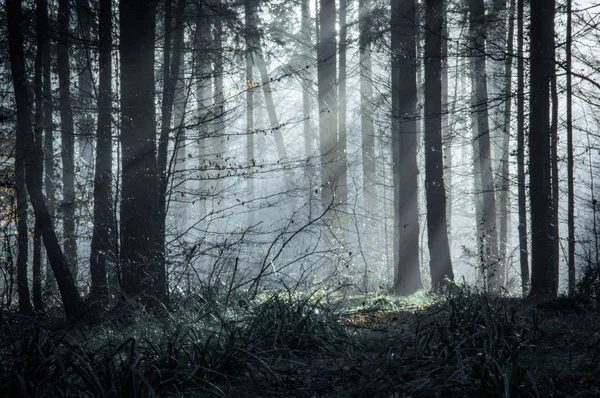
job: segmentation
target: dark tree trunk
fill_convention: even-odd
[[[172,131],[171,126],[176,87],[179,76],[180,63],[182,58],[181,53],[184,42],[184,26],[183,19],[185,7],[185,0],[178,0],[176,19],[172,21],[172,0],[168,0],[165,5],[165,29],[163,57],[163,89],[161,107],[161,127],[158,147],[157,164],[159,176],[158,213],[158,229],[157,242],[160,252],[158,261],[162,262],[166,261],[165,248],[167,205],[167,193],[169,180],[172,176],[168,163],[168,146]],[[171,41],[171,35],[174,28],[174,35]]]
[[[15,179],[17,207],[17,236],[18,250],[16,267],[17,269],[17,288],[20,313],[30,313],[33,309],[30,299],[30,293],[28,283],[27,269],[28,265],[28,235],[27,216],[28,208],[27,201],[26,178],[26,172],[25,168],[28,160],[26,157],[27,151],[23,134],[17,134],[16,138],[15,157]],[[31,124],[23,125],[23,119],[18,116],[17,123],[17,130],[31,129]],[[27,113],[27,116],[31,122],[30,108],[19,109],[19,113]],[[16,78],[13,72],[13,79]],[[28,130],[27,134],[32,134]]]
[[[498,291],[501,285],[501,271],[498,266],[498,234],[496,226],[496,208],[494,188],[494,175],[492,167],[489,125],[486,65],[486,47],[485,43],[486,31],[484,0],[469,0],[471,47],[473,51],[474,63],[473,67],[472,110],[477,123],[477,145],[478,151],[476,161],[479,172],[481,185],[475,189],[481,191],[483,202],[481,220],[477,220],[483,227],[483,236],[485,259],[483,266],[484,286],[485,290]]]
[[[43,91],[44,119],[43,168],[44,172],[45,192],[49,214],[52,220],[55,216],[55,205],[56,191],[54,181],[55,176],[54,161],[54,127],[53,118],[54,108],[51,85],[51,77],[52,57],[51,53],[49,32],[45,32],[44,39],[44,43],[42,47],[43,53]],[[47,296],[52,296],[56,289],[56,282],[51,268],[47,259],[46,273],[45,277],[46,281],[45,291]],[[45,7],[44,17],[47,27],[48,23],[48,16],[47,1],[40,0],[41,6]]]
[[[115,255],[113,246],[115,221],[113,215],[112,203],[113,199],[112,188],[112,139],[111,116],[112,92],[112,59],[111,55],[112,35],[112,17],[111,0],[100,0],[99,9],[99,22],[98,35],[100,42],[98,61],[99,65],[98,118],[95,168],[94,187],[94,227],[92,236],[90,266],[91,282],[91,300],[102,303],[108,299],[108,286],[107,273],[109,263],[114,263]]]
[[[304,152],[307,160],[306,171],[306,180],[309,184],[309,188],[307,194],[307,202],[312,204],[313,192],[313,178],[315,177],[314,164],[314,132],[312,128],[310,117],[311,116],[312,100],[311,95],[314,91],[313,81],[310,73],[307,69],[303,75],[303,88],[302,92],[303,106],[303,122]],[[310,10],[310,0],[302,0],[301,7],[302,22],[301,26],[302,32],[302,37],[305,42],[305,55],[307,59],[312,58],[313,42],[311,29]],[[310,219],[312,206],[308,206],[309,217]]]
[[[32,122],[29,110],[30,100],[26,85],[25,67],[23,45],[23,36],[19,26],[22,20],[21,1],[17,0],[7,0],[6,4],[9,38],[9,52],[17,112],[17,134],[27,151],[26,156],[29,161],[25,162],[27,187],[34,210],[36,219],[42,232],[43,241],[61,294],[67,317],[72,318],[78,315],[83,307],[83,302],[78,292],[67,261],[61,249],[53,227],[51,218],[43,196],[42,189],[36,178],[37,168],[41,163],[43,157],[41,147],[35,143],[33,134],[31,130]]]
[[[551,195],[552,195],[550,220],[551,236],[551,244],[552,250],[549,254],[551,265],[554,271],[553,276],[554,291],[558,292],[559,280],[559,219],[558,215],[559,207],[559,187],[558,164],[558,97],[557,78],[554,68],[551,83],[551,105],[550,154],[551,176]]]
[[[35,96],[35,128],[34,139],[37,146],[42,146],[44,123],[43,73],[43,69],[47,52],[43,49],[46,44],[47,26],[47,1],[36,0],[36,35],[37,35],[34,84]],[[36,220],[34,230],[33,253],[32,276],[33,300],[34,306],[37,311],[43,310],[41,277],[42,255],[42,245],[41,232],[39,224]],[[36,176],[38,185],[42,187],[43,179],[43,163],[36,167],[37,172]]]
[[[337,50],[335,29],[336,19],[335,0],[321,0],[319,10],[319,31],[317,52],[318,72],[319,130],[319,149],[321,160],[321,199],[324,210],[333,203],[335,190],[338,183],[338,176],[336,168],[336,156],[338,148],[337,132],[336,65],[336,54]]]
[[[61,154],[63,166],[63,203],[62,201],[64,253],[69,264],[73,279],[77,281],[77,255],[75,229],[75,190],[74,149],[74,131],[73,116],[70,92],[70,84],[71,80],[70,71],[69,44],[69,30],[70,0],[59,0],[58,19],[58,42],[57,49],[59,84],[59,106],[61,125]]]
[[[550,101],[549,89],[554,71],[554,22],[555,0],[531,0],[531,11],[530,38],[531,45],[530,64],[530,135],[529,139],[530,157],[529,163],[532,234],[532,255],[531,296],[535,296],[542,300],[555,297],[557,293],[554,283],[555,270],[552,264],[548,261],[548,254],[552,252],[552,192],[550,152],[550,125],[549,121]]]
[[[394,292],[399,295],[410,295],[421,287],[421,280],[419,256],[418,190],[417,141],[418,143],[417,126],[416,40],[417,34],[415,1],[392,0],[391,34],[392,62],[392,151],[394,186]],[[440,140],[439,145],[441,151],[441,131],[438,131]]]
[[[567,0],[567,44],[566,48],[567,100],[566,108],[567,114],[567,162],[568,210],[568,292],[570,297],[575,294],[575,285],[576,281],[575,266],[575,235],[574,212],[574,166],[573,145],[572,100],[572,78],[571,74],[572,64],[572,0]]]
[[[156,307],[165,302],[167,286],[165,263],[159,260],[160,247],[158,243],[159,223],[159,191],[158,181],[159,177],[156,160],[154,85],[154,73],[155,7],[153,1],[139,0],[124,0],[119,3],[120,18],[121,94],[121,114],[122,124],[121,133],[122,155],[121,226],[121,251],[122,287],[125,294],[130,297],[142,296],[142,301],[152,307]]]
[[[425,118],[424,144],[425,148],[425,183],[427,208],[428,245],[430,256],[430,271],[434,288],[444,285],[447,280],[453,281],[454,277],[450,255],[446,217],[446,198],[443,175],[443,162],[441,120],[441,91],[441,51],[442,29],[444,14],[443,0],[426,0],[425,23],[425,52],[424,56],[425,68],[425,104],[424,108]]]
[[[529,290],[529,269],[527,231],[526,185],[525,172],[525,108],[524,57],[523,53],[524,43],[524,0],[518,0],[517,20],[518,24],[518,40],[517,45],[518,49],[517,64],[517,101],[517,156],[518,178],[518,202],[519,224],[518,230],[519,236],[520,265],[522,292],[525,297]]]

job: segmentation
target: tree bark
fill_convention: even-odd
[[[119,3],[120,17],[121,99],[122,188],[121,195],[121,253],[122,284],[123,292],[130,297],[141,296],[142,302],[154,308],[165,302],[167,289],[166,270],[164,262],[160,261],[159,255],[161,248],[158,243],[159,223],[158,181],[159,177],[156,160],[154,84],[154,66],[155,6],[153,1],[139,0],[124,0]]]
[[[99,9],[99,22],[98,35],[100,42],[98,59],[99,67],[98,116],[94,186],[94,226],[91,245],[90,267],[91,281],[91,301],[97,301],[101,303],[108,299],[108,282],[107,277],[108,267],[115,259],[114,249],[112,244],[115,232],[112,230],[115,224],[112,206],[113,195],[112,190],[112,140],[111,115],[112,93],[112,17],[111,0],[100,0]]]
[[[319,10],[319,40],[317,53],[318,71],[317,69],[318,81],[319,118],[319,149],[321,160],[321,200],[324,210],[334,202],[336,188],[338,183],[339,171],[336,166],[336,156],[338,148],[337,129],[336,63],[336,53],[337,49],[335,29],[336,19],[335,0],[321,0]]]
[[[67,261],[61,249],[53,227],[51,218],[43,196],[42,189],[36,178],[36,169],[42,160],[42,154],[41,147],[35,143],[33,133],[31,129],[32,124],[31,115],[29,110],[30,100],[26,85],[25,67],[23,45],[23,35],[20,29],[20,23],[22,19],[21,0],[7,0],[6,5],[9,39],[9,53],[14,91],[17,108],[17,134],[27,152],[25,155],[28,160],[25,164],[26,170],[26,182],[32,204],[34,208],[35,216],[38,221],[51,266],[55,275],[62,298],[67,318],[75,318],[83,308],[83,302],[78,292]]]
[[[410,295],[421,287],[421,280],[419,254],[418,189],[417,140],[417,125],[416,40],[417,35],[416,14],[416,1],[392,0],[391,34],[392,62],[392,152],[394,187],[394,292],[398,295]],[[440,135],[439,149],[441,150],[441,131],[437,131]]]
[[[63,218],[63,230],[64,252],[74,280],[77,280],[77,252],[75,230],[75,180],[74,157],[74,129],[70,87],[71,79],[70,73],[69,38],[70,0],[59,0],[58,19],[58,39],[57,52],[59,83],[59,106],[61,125],[61,155],[63,166],[63,200],[62,204]]]
[[[568,290],[569,296],[573,296],[575,293],[576,275],[575,270],[575,235],[574,212],[574,167],[573,144],[572,89],[572,78],[571,74],[572,64],[572,0],[567,0],[567,38],[566,49],[567,101],[566,107],[567,129],[567,163],[568,213]]]
[[[530,135],[529,139],[530,157],[529,162],[532,235],[532,254],[531,295],[543,300],[556,297],[557,292],[553,283],[555,270],[552,264],[548,262],[548,254],[552,252],[552,245],[551,214],[552,204],[550,150],[550,125],[549,121],[550,101],[549,89],[554,71],[554,22],[555,0],[531,0],[531,11],[530,38],[531,45],[530,58]]]
[[[441,120],[441,42],[443,22],[443,0],[426,0],[425,7],[425,51],[424,55],[425,69],[425,128],[424,135],[425,157],[425,180],[427,211],[428,245],[430,256],[430,269],[433,287],[437,288],[444,285],[448,281],[453,281],[454,277],[450,255],[446,217],[446,198],[443,175],[443,162]]]
[[[529,254],[527,236],[527,219],[526,196],[525,159],[525,96],[524,91],[525,87],[524,78],[524,0],[518,0],[518,5],[517,16],[518,28],[517,85],[517,156],[518,178],[518,202],[519,224],[518,230],[519,236],[520,269],[521,273],[521,283],[523,296],[527,295],[530,286],[529,275]]]
[[[340,225],[343,232],[347,227],[346,213],[345,209],[348,198],[347,173],[348,168],[347,157],[347,100],[346,96],[347,88],[347,60],[348,32],[347,17],[349,0],[340,0],[339,23],[340,28],[339,35],[339,61],[338,84],[338,136],[337,157],[336,162],[339,174],[336,192],[336,200],[338,203],[338,217]]]
[[[478,155],[476,161],[479,168],[481,183],[480,189],[482,193],[483,208],[480,221],[483,226],[483,235],[485,262],[483,272],[485,289],[496,292],[501,286],[501,271],[498,265],[498,233],[496,225],[496,209],[490,139],[486,66],[486,46],[485,42],[486,30],[484,0],[469,0],[471,47],[474,51],[473,55],[474,59],[473,71],[474,75],[472,93],[472,109],[477,122],[477,129]]]

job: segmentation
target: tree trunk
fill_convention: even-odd
[[[339,225],[343,232],[347,227],[346,210],[345,210],[348,198],[347,173],[348,168],[347,157],[347,100],[346,96],[347,88],[347,59],[348,33],[347,16],[349,0],[340,0],[339,23],[340,28],[339,35],[339,45],[338,110],[338,136],[337,157],[336,162],[339,173],[336,192],[336,200],[338,203],[338,215]]]
[[[394,191],[394,292],[398,295],[410,295],[421,287],[421,280],[419,255],[418,190],[417,142],[417,109],[416,56],[416,40],[417,35],[416,14],[416,1],[392,0],[391,34],[392,64],[392,151]]]
[[[364,203],[366,210],[372,214],[376,214],[378,210],[376,177],[375,142],[373,120],[374,108],[373,110],[372,65],[370,42],[370,25],[368,19],[371,9],[369,0],[359,0],[359,50],[361,110],[362,156],[363,172],[363,191]]]
[[[527,237],[527,219],[526,196],[525,161],[525,108],[524,57],[523,53],[524,43],[524,0],[518,0],[517,20],[518,24],[518,35],[517,78],[518,84],[517,91],[517,156],[518,178],[518,184],[519,240],[520,265],[522,293],[525,297],[529,290],[529,255]]]
[[[34,82],[35,98],[35,125],[34,140],[37,146],[42,146],[44,123],[43,73],[45,58],[48,54],[44,49],[44,45],[46,45],[47,25],[47,1],[36,0],[36,34],[37,38],[36,47],[35,72]],[[33,301],[36,311],[43,311],[41,275],[42,257],[42,243],[41,232],[39,224],[36,220],[34,228],[33,253],[32,275]],[[43,163],[36,167],[37,172],[36,176],[39,186],[42,186],[43,180]]]
[[[224,159],[225,144],[226,137],[225,124],[225,120],[224,110],[225,112],[223,77],[224,73],[223,56],[223,43],[224,39],[223,24],[220,16],[214,16],[214,34],[213,41],[214,61],[213,65],[214,83],[213,125],[215,138],[213,139],[214,146],[213,150],[216,156],[215,161],[218,163],[219,158]]]
[[[98,59],[99,65],[98,116],[94,186],[94,226],[91,245],[90,267],[91,281],[91,300],[102,302],[108,300],[108,282],[107,278],[108,264],[114,262],[115,256],[113,245],[114,233],[113,228],[115,224],[112,208],[112,139],[111,116],[112,92],[112,58],[111,54],[112,36],[112,17],[111,0],[100,0],[99,9],[99,22],[98,35],[100,42]]]
[[[321,0],[319,10],[319,39],[317,55],[318,69],[319,130],[319,149],[321,160],[321,199],[323,208],[327,209],[334,201],[336,188],[338,183],[339,172],[336,168],[336,156],[338,148],[337,132],[336,65],[336,54],[337,50],[335,30],[336,20],[335,0]]]
[[[430,256],[430,269],[432,280],[432,285],[435,289],[445,284],[448,280],[453,281],[454,277],[450,255],[446,217],[446,198],[443,175],[443,162],[441,120],[441,49],[443,18],[443,0],[426,0],[425,23],[425,52],[424,56],[425,68],[425,129],[424,133],[425,159],[425,181],[427,209],[428,244]]]
[[[70,0],[59,0],[58,19],[58,42],[57,49],[59,84],[59,106],[61,125],[61,155],[63,166],[63,200],[62,204],[63,218],[63,235],[65,256],[69,264],[73,279],[77,281],[77,254],[75,230],[75,181],[74,158],[74,130],[70,88],[71,77],[70,70],[69,45],[70,47],[69,34]]]
[[[51,73],[52,61],[50,39],[48,32],[45,32],[44,39],[44,43],[42,47],[43,53],[43,85],[44,125],[43,164],[46,200],[50,217],[54,220],[55,214],[55,207],[56,191],[54,181],[55,176],[54,161],[54,129],[53,116],[54,110],[51,85]],[[45,291],[47,296],[52,296],[56,289],[56,282],[48,258],[45,277],[46,281]],[[43,17],[48,27],[48,16],[47,1],[41,0],[39,9],[44,13]]]
[[[568,194],[568,276],[568,290],[569,296],[573,296],[575,293],[576,275],[575,270],[575,235],[574,212],[574,167],[573,144],[572,89],[572,78],[571,74],[572,64],[572,0],[567,0],[567,41],[566,50],[567,102],[566,106],[567,130],[567,172],[568,176],[567,180]]]
[[[246,96],[246,124],[247,166],[248,168],[252,167],[253,162],[255,158],[254,149],[254,137],[255,133],[254,120],[254,75],[253,71],[254,65],[253,57],[256,51],[259,32],[256,29],[256,21],[257,5],[255,0],[245,0],[244,4],[245,8],[246,42],[246,79],[247,83]],[[254,199],[255,195],[254,179],[251,175],[247,180],[247,187],[248,191],[247,202],[251,203]],[[248,215],[248,227],[252,226],[255,222],[254,217],[255,213],[249,210]]]
[[[494,175],[492,165],[489,126],[486,63],[486,47],[485,42],[486,32],[484,0],[469,0],[471,49],[475,50],[473,70],[474,75],[472,93],[472,109],[477,121],[477,128],[478,156],[477,163],[480,171],[482,197],[483,203],[481,224],[483,225],[485,262],[484,277],[484,289],[494,291],[498,291],[501,286],[501,271],[498,266],[498,244],[496,222],[496,208],[494,188]]]
[[[530,38],[531,45],[530,64],[530,135],[529,139],[530,157],[529,165],[530,175],[530,190],[532,233],[532,261],[531,290],[530,295],[542,300],[555,297],[557,293],[553,282],[555,271],[552,264],[548,262],[548,254],[552,252],[552,236],[551,223],[552,215],[550,145],[550,126],[549,122],[550,100],[549,90],[554,70],[554,22],[555,0],[531,0],[531,11]]]
[[[18,250],[16,267],[17,269],[17,288],[20,313],[30,313],[33,309],[31,304],[27,273],[28,263],[28,234],[27,217],[28,207],[27,203],[26,174],[25,166],[29,159],[26,159],[27,148],[25,145],[23,134],[17,134],[16,138],[15,157],[15,180],[17,205],[16,209],[17,215],[17,234]],[[24,125],[20,125],[24,121],[18,118],[17,123],[17,130],[29,129],[32,124]],[[20,109],[20,113],[28,113],[29,120],[31,121],[30,108]],[[13,79],[17,78],[13,74]],[[27,134],[32,134],[28,131]]]
[[[304,151],[307,161],[306,170],[306,177],[309,188],[307,193],[308,211],[309,220],[311,215],[313,192],[313,180],[315,176],[314,166],[314,132],[312,128],[310,119],[312,110],[311,101],[311,94],[313,91],[313,81],[310,73],[307,68],[303,74],[303,88],[302,92],[303,108],[303,123]],[[313,39],[311,30],[310,9],[310,0],[302,0],[301,7],[302,22],[301,27],[303,40],[305,41],[305,55],[307,59],[312,58],[313,44]]]
[[[452,148],[454,132],[450,127],[448,101],[448,72],[449,68],[448,53],[448,21],[447,12],[448,4],[445,2],[444,9],[445,18],[443,22],[442,39],[442,70],[441,74],[442,84],[442,126],[443,148],[444,172],[444,176],[447,200],[446,207],[446,214],[449,238],[450,249],[452,249],[452,201],[453,197],[452,193],[453,189],[452,178],[454,172],[452,158]]]
[[[196,27],[195,46],[198,51],[195,52],[195,61],[197,65],[195,69],[196,91],[198,111],[198,150],[199,154],[198,159],[198,163],[199,172],[202,173],[206,156],[209,152],[210,142],[209,138],[212,113],[211,109],[212,97],[211,59],[207,50],[211,41],[210,24],[209,16],[206,11],[207,7],[199,6]],[[206,202],[203,198],[198,201],[198,219],[202,219],[207,215]],[[199,192],[203,192],[202,177],[203,176],[199,175]]]
[[[560,241],[559,220],[558,214],[559,208],[559,186],[558,163],[558,98],[557,79],[554,67],[551,82],[551,107],[550,150],[551,180],[551,195],[552,195],[550,220],[551,236],[551,244],[552,250],[549,254],[550,263],[554,271],[553,278],[554,290],[558,293],[559,279],[559,245]]]
[[[184,42],[184,26],[183,19],[185,7],[185,0],[180,0],[177,4],[177,14],[173,22],[171,12],[174,0],[170,0],[165,3],[165,28],[163,58],[163,89],[161,107],[161,127],[158,145],[157,165],[159,174],[158,195],[158,228],[157,243],[160,253],[158,261],[162,262],[166,261],[165,245],[167,208],[167,193],[169,181],[172,175],[168,162],[168,148],[172,130],[171,126],[176,89],[182,57],[181,53]],[[173,28],[175,32],[173,40],[170,39]]]
[[[93,146],[94,124],[92,113],[94,111],[93,102],[94,98],[93,93],[92,56],[90,53],[90,46],[93,41],[92,30],[94,23],[94,17],[89,0],[77,0],[77,14],[79,22],[80,39],[82,43],[78,56],[78,105],[80,108],[80,114],[78,118],[79,127],[78,136],[79,155],[84,162],[82,166],[84,178],[88,176],[92,168],[93,156]]]
[[[165,264],[158,258],[161,248],[158,243],[159,223],[158,181],[159,177],[156,160],[154,84],[154,64],[155,8],[154,3],[143,0],[124,0],[119,3],[120,16],[121,98],[122,187],[121,196],[121,263],[123,292],[130,297],[142,296],[142,301],[154,308],[165,302],[167,285]]]
[[[514,30],[515,0],[511,0],[510,5],[510,14],[508,27],[507,48],[507,52],[505,68],[506,75],[505,82],[505,97],[503,131],[501,151],[499,180],[500,178],[499,213],[499,267],[501,279],[500,281],[503,285],[506,280],[508,265],[507,253],[508,241],[508,225],[510,216],[509,201],[510,190],[509,157],[510,147],[512,95],[512,61]]]
[[[77,316],[83,307],[83,302],[78,292],[67,261],[61,249],[52,224],[51,218],[45,203],[41,187],[36,177],[37,170],[42,160],[42,154],[41,147],[35,143],[31,128],[32,124],[31,115],[29,111],[30,100],[26,85],[25,67],[23,45],[23,36],[19,26],[22,19],[21,0],[7,0],[6,5],[9,39],[9,53],[17,113],[17,134],[27,152],[25,155],[28,160],[25,164],[26,172],[26,182],[36,219],[42,232],[43,241],[47,251],[50,263],[57,281],[65,309],[68,318],[73,318]]]

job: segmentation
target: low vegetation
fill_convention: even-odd
[[[241,299],[227,304],[200,303],[194,308],[176,311],[160,319],[138,310],[127,322],[106,321],[100,325],[58,325],[50,329],[48,321],[5,314],[1,330],[0,355],[0,388],[4,396],[55,397],[79,396],[90,397],[194,397],[198,396],[257,397],[337,397],[359,396],[408,397],[513,397],[594,396],[600,393],[600,381],[596,378],[600,356],[600,334],[588,332],[600,330],[600,313],[592,306],[564,298],[542,305],[509,298],[489,298],[468,287],[442,297],[430,295],[422,291],[406,299],[383,296],[367,298],[300,293],[288,291],[265,293],[253,301]]]

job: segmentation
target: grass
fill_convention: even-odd
[[[204,305],[191,310],[175,312],[160,320],[138,311],[133,323],[96,326],[61,327],[51,330],[26,318],[7,317],[0,330],[0,390],[4,396],[57,397],[75,396],[90,397],[276,397],[375,397],[501,397],[600,396],[600,381],[596,378],[600,365],[600,314],[594,310],[571,311],[571,307],[538,307],[518,299],[490,298],[464,287],[454,295],[441,298],[421,292],[405,300],[385,295],[338,300],[335,306],[330,297],[286,291],[261,295],[260,299],[247,303],[242,300],[228,306]]]

